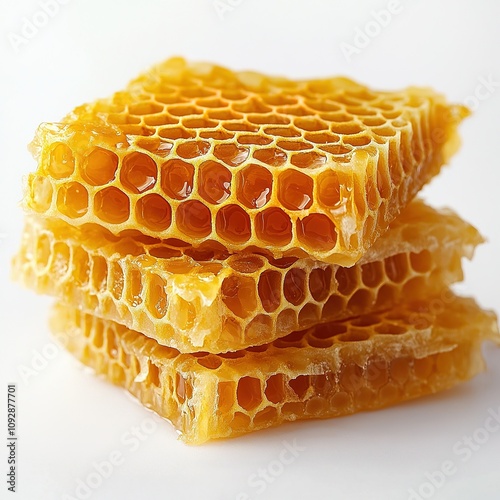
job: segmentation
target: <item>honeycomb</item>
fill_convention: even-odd
[[[69,306],[57,304],[52,321],[53,332],[73,355],[113,382],[126,388],[144,404],[172,422],[186,443],[199,444],[211,439],[226,438],[300,419],[326,418],[379,408],[446,389],[477,374],[485,368],[481,353],[481,343],[488,338],[499,343],[500,338],[494,314],[481,310],[472,299],[458,298],[448,291],[445,295],[422,302],[409,303],[378,314],[369,314],[353,319],[316,326],[301,332],[295,332],[270,344],[226,354],[183,354],[116,323],[85,314]]]
[[[208,64],[189,64],[177,57],[153,68],[110,97],[77,108],[60,122],[40,126],[31,149],[38,162],[37,171],[29,176],[25,205],[43,216],[60,218],[73,225],[98,224],[116,235],[142,234],[176,243],[180,241],[196,247],[209,243],[216,249],[222,247],[233,253],[263,249],[273,258],[304,257],[344,266],[354,265],[426,182],[436,175],[458,146],[457,125],[469,112],[462,106],[448,104],[442,96],[428,89],[412,88],[396,92],[377,92],[344,78],[295,81],[248,72],[236,72]]]
[[[123,324],[182,352],[208,351],[218,353],[268,343],[293,331],[326,322],[391,307],[402,300],[420,298],[437,293],[452,283],[462,279],[461,257],[470,257],[481,238],[478,232],[452,212],[436,210],[415,199],[357,265],[349,269],[308,259],[289,258],[274,260],[258,254],[218,255],[199,249],[174,247],[149,238],[118,238],[96,226],[85,231],[61,221],[28,217],[20,251],[13,264],[17,278],[38,292],[57,296],[63,302],[78,305],[85,312]]]

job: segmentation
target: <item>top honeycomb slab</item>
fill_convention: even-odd
[[[442,96],[428,89],[411,88],[398,92],[376,92],[342,77],[298,82],[249,72],[235,72],[209,64],[189,64],[177,57],[152,69],[109,98],[77,108],[60,123],[41,125],[31,148],[38,161],[37,171],[29,176],[26,204],[29,209],[49,217],[58,217],[74,225],[96,223],[116,234],[140,234],[168,240],[180,240],[196,247],[209,241],[232,252],[265,248],[273,257],[308,257],[346,267],[355,263],[422,187],[438,172],[458,146],[457,125],[468,113],[465,107],[448,104]]]

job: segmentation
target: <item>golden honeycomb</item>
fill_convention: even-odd
[[[270,344],[226,354],[183,354],[116,323],[85,314],[71,306],[57,305],[52,320],[52,331],[74,356],[113,382],[126,388],[144,404],[172,422],[186,443],[199,444],[211,439],[231,437],[295,420],[333,417],[386,406],[446,389],[477,374],[485,368],[480,348],[483,341],[489,339],[500,343],[495,314],[484,311],[471,299],[458,298],[449,291],[438,297],[399,306],[384,312],[317,326],[291,334]]]
[[[32,211],[76,225],[98,224],[116,235],[143,234],[175,243],[180,241],[196,247],[209,242],[232,253],[264,249],[272,258],[305,257],[346,267],[355,263],[424,185],[436,174],[458,146],[457,125],[469,112],[463,106],[447,104],[445,98],[429,89],[411,88],[402,91],[378,92],[344,78],[295,81],[248,72],[235,72],[209,64],[189,64],[177,57],[158,65],[109,98],[78,107],[61,122],[41,125],[31,148],[38,161],[38,170],[29,176],[25,204]]]
[[[462,278],[461,257],[471,258],[475,246],[482,241],[478,231],[450,211],[438,211],[415,199],[355,267],[345,268],[308,259],[287,258],[276,260],[258,254],[218,255],[199,249],[174,247],[150,238],[118,238],[98,227],[84,231],[60,221],[28,217],[20,251],[14,262],[14,272],[19,280],[38,292],[57,296],[63,302],[78,305],[85,312],[123,324],[182,352],[208,351],[218,353],[268,343],[297,329],[391,307],[400,301],[424,297],[436,293]]]

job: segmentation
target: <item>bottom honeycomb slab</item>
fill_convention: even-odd
[[[472,377],[484,369],[481,347],[482,341],[489,339],[500,342],[495,314],[482,310],[472,299],[460,298],[448,292],[436,298],[404,305],[383,313],[366,315],[354,319],[321,325],[291,334],[270,344],[226,354],[182,354],[124,326],[83,313],[71,306],[56,304],[51,322],[53,332],[72,354],[111,381],[126,388],[144,404],[172,422],[187,444],[200,444],[211,439],[226,438],[300,419],[329,418],[382,407],[446,389]]]

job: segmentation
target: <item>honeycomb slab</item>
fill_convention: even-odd
[[[145,405],[172,422],[186,443],[199,444],[211,439],[226,438],[300,419],[326,418],[379,408],[446,389],[474,376],[484,368],[480,345],[487,339],[500,342],[495,315],[484,311],[470,299],[459,298],[449,292],[425,301],[402,305],[384,313],[365,315],[354,319],[316,326],[275,341],[271,344],[227,354],[183,354],[116,323],[85,314],[71,306],[57,305],[52,320],[52,330],[72,354],[111,381],[126,388]]]
[[[225,352],[268,343],[293,331],[326,322],[393,307],[397,302],[434,295],[462,278],[461,257],[471,257],[475,246],[482,241],[478,232],[452,212],[436,210],[417,200],[410,204],[358,264],[348,269],[307,259],[291,258],[276,260],[257,254],[219,255],[199,249],[173,247],[149,238],[118,238],[99,228],[74,228],[61,221],[27,218],[21,249],[14,262],[14,272],[18,280],[40,293],[50,294],[67,303],[76,304],[85,312],[123,324],[182,352]]]
[[[74,225],[97,224],[117,235],[140,233],[160,239],[186,242],[195,247],[209,242],[232,253],[265,249],[272,258],[305,257],[346,267],[356,263],[428,180],[438,173],[458,146],[457,125],[469,113],[463,106],[452,105],[431,89],[413,88],[395,92],[378,92],[344,78],[295,81],[248,72],[236,72],[209,64],[189,64],[177,57],[158,65],[109,98],[77,108],[59,123],[42,124],[31,147],[39,169],[29,176],[25,204],[31,210],[48,217],[56,217]]]

